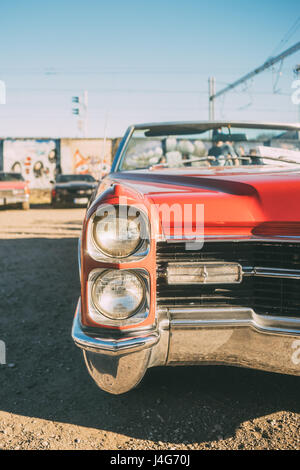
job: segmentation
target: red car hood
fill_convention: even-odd
[[[0,191],[3,190],[20,189],[24,189],[26,186],[26,182],[22,181],[0,181]]]
[[[208,170],[201,173],[191,169],[187,170],[172,170],[126,172],[111,174],[110,178],[137,191],[151,203],[158,205],[166,204],[170,206],[175,203],[180,205],[189,204],[204,204],[205,233],[252,234],[263,234],[300,235],[300,170],[291,170],[287,168],[273,168],[267,171],[261,167],[255,170],[243,170],[239,169],[231,170],[218,169]],[[192,228],[194,222],[194,214],[189,222]],[[162,217],[161,223],[164,231],[164,221]],[[179,222],[174,220],[173,227]]]

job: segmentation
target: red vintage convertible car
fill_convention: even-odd
[[[300,125],[232,122],[184,122],[137,125],[128,128],[115,157],[111,172],[101,183],[87,210],[79,246],[81,293],[74,319],[72,334],[75,344],[82,348],[88,371],[103,390],[116,394],[124,393],[137,385],[149,367],[166,365],[219,364],[247,367],[280,373],[300,375]]]

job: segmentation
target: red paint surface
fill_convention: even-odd
[[[0,191],[3,190],[7,190],[20,189],[24,189],[27,187],[27,183],[24,181],[0,181]]]
[[[284,167],[279,173],[271,169],[268,173],[257,170],[242,169],[235,172],[216,168],[208,174],[187,170],[169,170],[126,172],[113,174],[106,178],[99,187],[97,200],[87,214],[87,220],[100,204],[105,203],[117,204],[121,196],[127,196],[129,204],[143,203],[151,218],[150,223],[154,235],[166,232],[165,222],[157,215],[151,214],[151,206],[165,204],[169,205],[178,204],[183,208],[185,204],[204,204],[204,235],[253,236],[300,235],[300,171],[286,171]],[[88,316],[86,284],[89,272],[98,267],[112,267],[121,269],[132,268],[144,268],[149,272],[151,280],[151,307],[149,317],[136,328],[151,325],[155,320],[155,301],[156,269],[155,242],[152,237],[150,254],[144,259],[134,263],[125,263],[120,265],[96,262],[90,258],[86,251],[86,221],[83,232],[82,253],[82,323],[88,326],[98,326]],[[182,222],[171,218],[171,233]],[[196,223],[192,217],[189,223],[191,233]],[[120,329],[133,329],[134,325]]]

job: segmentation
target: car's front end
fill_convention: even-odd
[[[86,207],[92,195],[98,184],[96,180],[90,175],[59,175],[51,191],[51,203],[53,207],[66,206]]]
[[[79,250],[81,293],[73,324],[73,340],[83,351],[88,370],[100,387],[108,392],[117,394],[126,392],[138,384],[149,367],[157,366],[195,364],[222,364],[254,368],[273,372],[300,375],[300,226],[298,204],[300,193],[300,174],[297,160],[291,168],[282,157],[279,165],[265,168],[261,165],[245,168],[234,168],[234,161],[229,169],[161,167],[161,161],[147,170],[130,168],[125,171],[116,171],[106,179],[86,214]],[[116,170],[122,169],[122,148],[115,164]],[[161,136],[163,131],[151,128],[149,134]],[[125,140],[123,150],[129,147]],[[188,148],[185,141],[184,152]]]
[[[4,206],[17,205],[21,207],[26,210],[30,208],[29,197],[30,192],[28,185],[24,180],[21,174],[18,173],[0,172],[0,206]]]

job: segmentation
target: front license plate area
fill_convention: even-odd
[[[88,203],[88,198],[75,198],[74,200],[74,204],[84,205]]]

